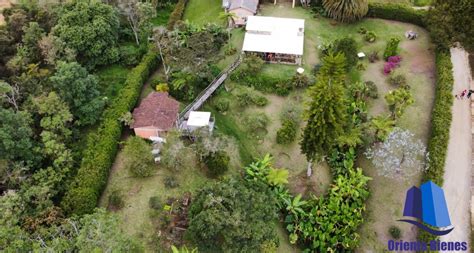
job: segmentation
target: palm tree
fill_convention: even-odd
[[[363,17],[367,14],[368,10],[368,4],[367,0],[323,0],[323,6],[327,12],[330,17],[339,21],[344,22],[351,22],[359,19]]]
[[[228,29],[234,27],[235,23],[235,18],[236,20],[237,16],[236,14],[231,12],[225,11],[226,12],[221,12],[219,15],[219,19],[220,19],[224,21]]]

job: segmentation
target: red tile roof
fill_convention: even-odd
[[[179,110],[179,102],[172,98],[168,96],[168,93],[164,92],[152,92],[140,103],[139,107],[135,108],[133,112],[133,117],[134,121],[131,128],[150,127],[155,127],[161,130],[167,131],[171,129],[175,124],[178,116]]]

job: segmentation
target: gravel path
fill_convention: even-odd
[[[470,204],[471,194],[470,190],[471,178],[471,120],[470,101],[466,99],[462,100],[455,99],[452,109],[453,118],[450,130],[450,137],[445,168],[444,182],[443,187],[450,214],[451,222],[454,227],[453,231],[447,235],[440,238],[443,241],[465,241],[470,242]],[[451,48],[451,59],[453,64],[454,86],[453,92],[457,94],[461,93],[465,89],[469,90],[472,80],[468,60],[468,55],[464,50],[456,48]]]

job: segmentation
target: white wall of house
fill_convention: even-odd
[[[153,127],[149,126],[151,127],[146,127],[134,128],[135,135],[145,139],[149,139],[150,136],[161,136],[159,135],[163,132],[162,130],[155,127]]]

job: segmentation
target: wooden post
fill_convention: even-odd
[[[292,7],[293,8],[295,8],[295,0],[293,0]]]
[[[276,5],[277,1],[278,0],[274,0],[274,5]]]

